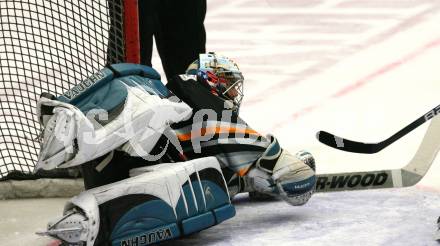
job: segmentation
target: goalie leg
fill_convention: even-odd
[[[217,224],[234,216],[236,211],[231,204],[226,183],[221,172],[220,166],[216,158],[208,157],[181,163],[162,164],[138,169],[131,173],[135,176],[122,181],[87,190],[75,197],[66,205],[63,217],[48,225],[48,230],[44,234],[61,240],[70,245],[147,245],[175,238],[196,232]]]

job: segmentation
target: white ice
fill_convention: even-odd
[[[245,97],[241,112],[242,116],[254,129],[277,136],[284,148],[294,152],[301,149],[308,149],[316,156],[318,173],[339,172],[398,168],[404,166],[415,152],[428,125],[424,125],[375,155],[353,154],[332,149],[321,144],[314,138],[317,130],[325,130],[350,139],[367,142],[383,140],[439,104],[440,78],[440,27],[440,2],[433,0],[416,1],[336,0],[264,0],[209,0],[206,21],[208,50],[224,54],[236,60],[245,75]],[[186,238],[163,244],[168,245],[408,245],[438,245],[433,239],[440,210],[440,160],[436,160],[424,179],[415,187],[400,189],[315,194],[304,207],[291,207],[280,201],[251,203],[245,194],[235,199],[237,216],[219,225]],[[0,245],[45,245],[49,240],[35,236],[34,231],[43,229],[49,219],[60,215],[65,199],[48,199],[44,200],[0,201]],[[159,59],[155,55],[154,64],[160,69]]]

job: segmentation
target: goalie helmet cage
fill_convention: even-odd
[[[41,92],[48,92],[57,96],[94,73],[98,71],[108,63],[128,62],[133,63],[139,63],[139,37],[137,0],[0,0],[0,159],[0,180],[16,177],[26,178],[33,171],[38,155],[40,144],[37,140],[42,129],[36,115],[36,104]]]

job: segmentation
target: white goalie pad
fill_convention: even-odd
[[[150,194],[163,200],[172,207],[176,206],[178,200],[182,193],[181,186],[187,182],[192,183],[189,176],[193,173],[197,173],[205,169],[212,168],[217,170],[222,177],[225,188],[226,186],[226,182],[222,174],[219,162],[216,157],[206,157],[189,161],[173,163],[165,163],[157,165],[132,169],[130,172],[131,177],[127,179],[114,183],[102,186],[87,191],[93,193],[99,204],[103,203],[121,196],[132,194]]]
[[[113,230],[110,225],[101,223],[100,212],[100,206],[121,198],[130,199],[130,195],[147,195],[155,197],[166,203],[173,211],[173,216],[178,217],[177,212],[178,201],[182,199],[186,212],[189,216],[188,208],[194,206],[199,210],[204,211],[207,206],[207,201],[203,195],[204,206],[199,208],[194,189],[197,189],[196,184],[192,185],[190,193],[185,195],[182,187],[185,184],[191,184],[191,175],[196,174],[197,178],[197,183],[200,187],[200,191],[206,192],[212,195],[208,189],[203,189],[201,184],[200,173],[206,169],[215,169],[222,178],[222,182],[221,186],[227,187],[218,160],[214,157],[207,157],[185,162],[164,164],[151,168],[146,168],[149,170],[138,169],[138,175],[124,180],[85,191],[71,199],[65,206],[62,218],[59,218],[49,223],[47,232],[42,232],[37,234],[51,236],[73,245],[95,245],[100,233],[107,233]],[[133,207],[122,208],[120,203],[117,203],[121,211],[127,212]],[[185,199],[189,194],[193,199]],[[109,216],[104,213],[103,216]]]
[[[45,126],[40,154],[37,163],[36,170],[41,169],[49,170],[57,167],[64,168],[79,165],[104,155],[128,142],[132,146],[136,146],[147,154],[154,146],[162,133],[170,124],[181,121],[189,117],[192,111],[190,107],[182,102],[174,102],[149,93],[140,87],[134,86],[125,86],[128,92],[121,112],[108,123],[102,125],[95,119],[108,120],[109,114],[102,109],[90,110],[86,115],[73,105],[59,101],[42,97],[37,105],[38,116],[43,122]],[[50,117],[42,115],[42,106],[54,107],[53,113]],[[138,140],[143,135],[143,144],[139,147]]]

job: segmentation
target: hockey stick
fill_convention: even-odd
[[[362,190],[369,189],[390,188],[407,187],[412,186],[419,182],[425,175],[435,159],[440,148],[440,117],[436,117],[432,121],[416,153],[407,165],[400,169],[395,169],[372,171],[346,173],[324,174],[317,175],[316,192],[328,192],[350,190]]]
[[[325,131],[319,131],[316,135],[319,141],[331,147],[341,150],[350,152],[370,154],[379,152],[380,151],[407,134],[427,121],[433,118],[440,113],[440,105],[425,114],[393,135],[387,139],[383,141],[376,143],[368,143],[358,142],[342,138],[334,135]]]

